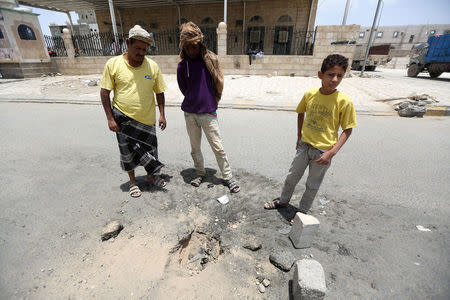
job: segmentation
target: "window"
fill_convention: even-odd
[[[214,25],[215,23],[213,19],[209,17],[205,17],[202,21],[201,19],[201,24],[204,25]]]
[[[0,28],[0,39],[4,39],[4,36],[2,31]]]
[[[409,43],[413,43],[414,37],[414,35],[411,35],[409,39]]]
[[[277,21],[279,23],[289,23],[293,22],[293,19],[288,15],[282,15],[282,17],[281,15]]]
[[[383,36],[383,32],[377,32],[377,36],[375,37],[379,38],[382,38]]]
[[[365,32],[360,32],[359,34],[359,38],[364,38],[365,34]]]
[[[238,27],[243,26],[243,20],[236,20],[235,26]]]
[[[278,34],[278,43],[283,44],[284,44],[288,43],[289,31],[286,31],[280,30]]]
[[[397,38],[399,33],[400,32],[396,31],[393,33],[393,38]]]
[[[260,25],[264,24],[264,21],[262,17],[257,15],[250,18],[249,24],[255,25],[262,24]]]
[[[22,24],[18,26],[18,32],[20,39],[25,40],[36,40],[36,37],[34,32],[31,27],[30,27],[26,25]]]

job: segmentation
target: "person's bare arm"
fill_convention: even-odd
[[[352,132],[352,128],[348,128],[342,132],[337,142],[333,147],[333,148],[328,151],[324,152],[319,159],[316,160],[317,163],[322,165],[326,165],[330,163],[332,159],[346,142],[350,136]]]
[[[297,150],[301,141],[302,133],[302,129],[304,118],[304,113],[300,113],[298,114],[297,123],[297,137],[296,148]]]
[[[164,93],[159,93],[161,94],[156,94],[156,98],[160,114],[159,122],[159,126],[163,131],[166,127],[167,123],[165,117],[165,98]]]
[[[118,132],[120,129],[115,120],[112,113],[111,103],[110,99],[110,95],[111,91],[102,88],[100,91],[100,94],[103,107],[107,118],[108,124],[109,129],[114,132]]]

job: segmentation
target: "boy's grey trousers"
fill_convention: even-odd
[[[320,150],[312,147],[302,141],[301,141],[298,148],[284,183],[282,193],[279,201],[286,204],[290,201],[296,186],[302,177],[307,167],[309,166],[309,172],[306,184],[306,189],[300,201],[299,210],[304,213],[307,213],[311,206],[321,184],[325,174],[330,165],[321,165],[315,162],[322,154]]]

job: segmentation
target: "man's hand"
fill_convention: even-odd
[[[318,159],[314,161],[321,165],[328,165],[331,161],[333,157],[336,154],[331,151],[327,151],[323,153],[319,159]]]
[[[160,116],[159,121],[159,126],[161,130],[164,130],[166,127],[166,120],[164,116]]]
[[[118,132],[120,129],[120,127],[119,127],[114,119],[109,119],[108,122],[108,126],[110,130],[114,132]]]
[[[301,137],[298,137],[296,144],[296,149],[297,151],[301,142]]]

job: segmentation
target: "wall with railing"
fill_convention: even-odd
[[[211,35],[207,37],[209,48],[214,50],[215,45],[225,74],[236,74],[314,76],[320,68],[321,62],[328,54],[339,53],[348,57],[351,63],[355,49],[355,41],[359,32],[360,25],[332,26],[318,26],[315,32],[296,32],[279,34],[280,30],[267,31],[260,48],[254,50],[263,50],[264,54],[248,53],[248,47],[258,37],[249,38],[249,44],[233,45],[232,41],[234,32],[228,33],[225,23],[220,23],[215,36]],[[85,74],[95,74],[102,73],[104,65],[109,58],[127,50],[124,46],[126,35],[119,38],[119,45],[115,44],[114,35],[91,35],[90,39],[70,36],[70,32],[66,31],[63,38],[67,56],[57,55],[52,58],[61,73],[78,75]],[[167,74],[176,73],[177,65],[179,61],[178,53],[179,33],[175,30],[159,34],[154,36],[155,43],[149,47],[148,53],[159,65],[162,71]]]

